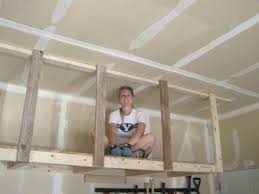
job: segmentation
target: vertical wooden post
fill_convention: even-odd
[[[160,96],[161,116],[162,128],[163,148],[163,153],[164,169],[167,170],[172,170],[173,166],[172,163],[173,159],[172,152],[172,147],[170,123],[170,115],[169,102],[168,89],[168,85],[167,81],[163,81],[161,80],[159,81],[160,91]]]
[[[38,93],[38,86],[40,77],[40,73],[42,61],[43,52],[38,50],[32,50],[32,55],[30,67],[28,80],[26,93],[23,111],[23,112],[20,135],[18,146],[17,155],[17,161],[20,162],[29,162],[31,146],[31,144],[33,132],[35,113],[37,101]]]
[[[213,130],[214,142],[215,146],[215,161],[216,169],[218,172],[222,172],[223,170],[222,154],[221,149],[220,135],[219,126],[218,115],[217,111],[216,98],[214,94],[209,94],[210,107],[211,115],[211,119]]]
[[[104,149],[105,149],[103,140],[105,135],[105,121],[106,101],[106,85],[105,80],[106,74],[106,70],[105,66],[98,65],[97,68],[97,78],[96,99],[96,112],[95,117],[96,115],[95,122],[95,135],[94,156],[94,166],[104,166]]]

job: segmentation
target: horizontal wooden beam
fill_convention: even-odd
[[[85,175],[84,176],[84,182],[87,183],[101,183],[118,184],[125,184],[126,182],[126,177],[124,176],[117,176],[111,175],[113,176],[109,175],[110,176],[104,175],[91,175],[87,174]]]
[[[46,53],[43,57],[43,61],[46,63],[58,66],[64,67],[81,71],[92,72],[92,71],[96,71],[96,65],[94,64],[90,64],[78,62],[60,57],[55,56],[47,54]],[[0,52],[9,54],[20,57],[27,57],[31,55],[32,51],[27,49],[2,43],[0,43]],[[125,78],[135,81],[152,85],[158,85],[158,81],[146,78],[136,76],[112,70],[107,70],[107,76]],[[196,95],[204,98],[208,98],[210,94],[199,91],[179,86],[171,84],[168,85],[169,89],[170,88],[186,94]],[[231,102],[232,100],[231,99],[218,96],[216,96],[216,99],[227,102]]]
[[[57,172],[62,173],[72,174],[73,172],[74,167],[73,166],[61,165],[46,164],[38,163],[34,163],[30,162],[28,163],[24,163],[24,165],[20,165],[19,167],[19,163],[15,162],[7,162],[7,169],[10,170],[14,170],[19,168],[20,169],[32,171],[48,172],[52,172],[57,173]]]
[[[167,178],[167,171],[150,171],[152,170],[145,171],[147,170],[143,171],[145,170],[125,170],[125,175],[129,177],[154,177]]]
[[[173,171],[164,171],[163,161],[149,160],[140,159],[132,158],[114,157],[110,156],[105,156],[104,161],[104,168],[102,169],[96,169],[93,165],[93,155],[84,153],[62,152],[55,151],[51,150],[36,149],[32,148],[29,163],[27,164],[37,167],[41,166],[46,166],[50,168],[55,169],[56,164],[58,167],[65,166],[69,166],[71,167],[82,168],[86,169],[86,171],[81,171],[86,174],[91,174],[98,175],[104,172],[108,175],[109,173],[121,176],[124,174],[129,176],[145,174],[154,174],[163,172],[182,173],[191,173],[195,174],[208,173],[212,173],[216,172],[215,165],[211,164],[190,163],[184,162],[173,162]],[[17,147],[13,146],[5,146],[1,145],[0,148],[0,161],[11,162],[16,162]],[[120,170],[132,170],[125,172]],[[114,168],[117,171],[110,171]],[[79,174],[80,170],[77,171]],[[103,169],[105,170],[102,172]],[[93,170],[90,169],[93,168]]]
[[[88,167],[75,167],[74,165],[73,169],[73,173],[76,174],[86,174],[92,171],[96,171],[94,170],[98,169],[100,168]]]
[[[195,163],[179,162],[173,162],[173,172],[191,172],[195,173],[199,172],[208,173],[212,173],[216,172],[216,169],[214,164],[205,164]]]
[[[115,157],[109,156],[105,156],[105,162],[104,166],[107,168],[112,168],[125,169],[146,170],[144,169],[150,170],[159,171],[163,170],[163,162],[161,161],[151,160],[147,160],[131,158]]]

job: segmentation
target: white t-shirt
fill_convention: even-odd
[[[145,115],[143,112],[134,108],[133,108],[130,114],[128,115],[124,115],[123,123],[122,124],[122,119],[120,114],[120,110],[116,110],[116,111],[110,113],[109,119],[109,123],[111,123],[116,124],[117,130],[117,144],[122,144],[127,143],[127,142],[134,133],[137,128],[139,122],[145,123],[145,125],[146,125],[144,134],[150,133],[150,129],[149,124]]]

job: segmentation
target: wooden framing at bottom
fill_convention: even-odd
[[[216,169],[214,164],[191,163],[183,162],[172,162],[173,170],[164,171],[163,161],[150,160],[142,159],[128,158],[105,156],[104,161],[104,168],[96,168],[93,164],[93,154],[66,152],[53,151],[40,149],[32,149],[31,152],[29,162],[27,167],[29,166],[33,168],[48,168],[48,172],[51,168],[54,172],[56,168],[59,171],[68,171],[73,173],[77,173],[97,175],[110,175],[108,174],[119,176],[131,176],[146,175],[153,176],[163,177],[184,176],[188,175],[216,173]],[[16,162],[17,147],[13,146],[0,146],[0,161],[9,162]]]
[[[85,175],[84,176],[84,182],[91,183],[101,183],[118,184],[126,184],[126,177],[124,176],[105,175],[104,176],[102,175],[95,175],[87,174]]]

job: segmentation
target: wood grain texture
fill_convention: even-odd
[[[103,140],[105,135],[105,120],[106,100],[106,85],[105,80],[106,74],[106,70],[105,66],[98,65],[97,68],[97,79],[96,96],[96,100],[95,129],[95,135],[94,156],[94,166],[104,166],[104,149],[105,149]]]
[[[171,170],[173,166],[172,165],[173,156],[172,153],[172,146],[170,122],[170,117],[169,102],[168,89],[168,85],[166,81],[159,80],[160,92],[160,99],[161,113],[162,131],[163,149],[163,153],[164,169],[167,170]]]
[[[222,155],[221,146],[220,135],[219,126],[218,115],[216,102],[216,98],[214,94],[209,94],[210,107],[211,115],[211,121],[213,129],[213,133],[215,146],[215,161],[216,169],[218,172],[222,172],[223,170],[223,166]]]
[[[100,175],[127,176],[141,176],[160,177],[164,176],[168,173],[172,176],[179,176],[205,174],[210,174],[216,172],[216,168],[214,164],[191,163],[189,162],[173,162],[173,170],[164,171],[163,161],[149,160],[133,158],[129,158],[106,156],[104,158],[105,163],[104,167],[98,168],[93,165],[93,154],[70,152],[62,152],[55,150],[38,149],[32,148],[29,163],[26,164],[25,168],[42,169],[54,171],[56,169],[61,172],[65,172],[69,171],[73,173],[80,173],[85,174]],[[16,146],[10,146],[0,145],[0,162],[7,162],[15,164],[16,160],[17,148]],[[76,167],[76,172],[74,170]]]
[[[40,78],[40,73],[41,69],[43,52],[42,52],[38,50],[33,50],[31,60],[29,74],[26,93],[25,98],[21,127],[20,135],[19,139],[17,155],[17,161],[20,162],[27,162],[29,161],[33,131],[35,114],[36,107],[38,94],[38,86]]]

